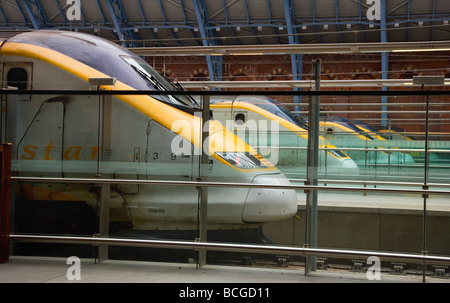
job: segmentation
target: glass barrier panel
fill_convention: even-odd
[[[1,127],[2,141],[13,144],[12,166],[15,188],[13,199],[13,234],[60,235],[133,239],[245,244],[268,246],[311,247],[380,252],[450,254],[450,235],[444,227],[448,224],[447,203],[449,153],[449,96],[322,96],[318,132],[317,167],[308,167],[308,141],[312,131],[309,119],[310,96],[298,98],[284,96],[224,96],[212,93],[210,107],[213,118],[205,125],[200,109],[184,110],[172,105],[155,114],[143,107],[133,105],[130,97],[92,94],[28,95],[5,93]],[[293,269],[305,268],[306,258],[302,256],[125,246],[118,245],[100,246],[19,242],[13,244],[13,253],[17,255],[58,256],[75,255],[88,258],[231,265],[289,266]],[[329,268],[353,268],[355,260],[337,258],[319,259],[317,266],[326,262]],[[317,196],[303,187],[313,182],[307,173],[317,169]],[[422,195],[411,190],[436,189],[445,194]],[[55,178],[43,181],[31,178]],[[382,260],[387,268],[393,264]]]

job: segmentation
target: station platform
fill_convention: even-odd
[[[121,261],[109,260],[98,263],[91,259],[81,259],[80,280],[70,280],[67,275],[70,265],[66,264],[67,259],[35,257],[11,256],[9,262],[0,264],[0,283],[74,284],[107,283],[145,283],[170,285],[170,293],[177,293],[193,283],[197,288],[216,283],[220,287],[235,287],[241,285],[263,286],[277,284],[321,284],[325,283],[356,284],[423,284],[423,277],[419,274],[410,275],[394,274],[388,271],[381,271],[381,280],[369,280],[365,272],[355,272],[337,269],[317,270],[306,275],[303,267],[298,266],[280,267],[265,267],[208,265],[197,269],[195,264],[134,261]],[[321,226],[325,225],[324,233],[333,235],[333,240],[338,239],[340,244],[344,239],[339,238],[350,234],[347,245],[365,244],[368,239],[382,248],[383,242],[387,234],[397,242],[401,242],[389,230],[389,224],[374,224],[370,227],[367,220],[368,215],[382,215],[393,214],[406,216],[405,222],[409,222],[411,214],[421,216],[423,211],[423,198],[419,195],[399,195],[394,198],[388,194],[367,193],[367,195],[360,193],[324,192],[319,194],[319,210],[324,217],[328,212],[334,217],[338,216],[337,222],[346,222],[350,218],[353,225],[337,229],[334,220],[328,227],[323,221]],[[450,218],[449,196],[444,195],[436,195],[428,199],[427,209],[428,215]],[[292,243],[292,239],[304,234],[295,230],[295,235],[288,234],[296,226],[286,222],[269,225],[266,231],[273,234],[273,238],[280,237],[280,243]],[[424,283],[435,284],[450,284],[450,277],[435,277],[427,275]],[[305,206],[305,193],[299,193],[299,210]],[[300,225],[302,221],[295,219],[294,223]],[[373,228],[377,232],[367,232],[369,228]],[[446,246],[441,249],[447,253]],[[280,235],[287,237],[286,242]],[[400,217],[395,217],[397,224]],[[344,217],[338,217],[341,212]],[[336,236],[330,232],[337,232]]]
[[[329,191],[318,193],[318,207],[324,211],[334,211],[343,212],[351,210],[352,212],[377,213],[407,215],[423,214],[424,204],[424,199],[421,195],[415,194],[397,194],[368,192],[364,194],[363,192],[338,192]],[[450,191],[448,195],[431,195],[427,198],[426,205],[427,215],[431,215],[450,216]],[[303,193],[297,193],[300,208],[306,206],[306,195]]]
[[[243,283],[255,285],[259,284],[263,285],[277,283],[415,283],[423,283],[423,277],[419,275],[404,275],[381,271],[379,280],[369,280],[366,272],[353,272],[346,270],[332,269],[322,270],[318,269],[306,275],[303,267],[278,267],[266,268],[242,266],[230,266],[208,265],[197,269],[195,264],[162,263],[135,261],[121,261],[109,260],[98,263],[90,259],[81,259],[79,271],[79,279],[72,280],[68,278],[73,276],[72,263],[66,264],[67,259],[61,258],[53,258],[12,256],[9,262],[0,264],[0,283],[144,283],[207,284],[216,283],[228,285],[234,285]],[[425,283],[450,283],[450,279],[446,277],[437,278],[432,276],[427,276]]]

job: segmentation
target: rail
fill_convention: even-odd
[[[405,149],[407,148],[372,148],[366,147],[362,148],[342,147],[326,147],[326,144],[325,147],[319,147],[319,150],[327,151],[332,150],[356,151],[362,151],[367,152],[371,151],[378,152],[423,152],[426,150],[422,148],[415,149],[413,148]],[[307,150],[307,147],[295,147],[278,146],[274,147],[269,147],[274,149],[297,150]],[[450,150],[434,149],[428,149],[428,152],[433,153],[450,153]],[[254,146],[257,148],[267,148],[267,146]],[[380,145],[385,143],[383,141]],[[388,142],[387,140],[388,144],[391,144]]]
[[[399,186],[399,185],[407,187],[420,186],[421,188],[424,184],[420,182],[407,182],[409,183],[404,182],[384,181],[352,180],[347,180],[325,179],[320,178],[318,181],[319,183],[328,184],[334,183],[335,184],[351,184],[367,186],[368,185],[379,186],[377,185],[394,186]],[[450,184],[434,183],[426,183],[430,187],[437,187],[450,188]],[[306,179],[293,178],[288,181],[295,183],[303,183],[307,181]],[[450,190],[449,193],[450,195]]]
[[[179,249],[204,250],[249,253],[278,254],[304,256],[312,256],[335,257],[345,258],[352,257],[367,257],[374,256],[379,258],[384,261],[399,261],[415,263],[419,263],[425,265],[450,265],[450,257],[413,254],[393,253],[389,253],[373,251],[360,251],[299,247],[293,247],[262,245],[216,243],[185,241],[151,240],[114,238],[90,237],[47,236],[29,235],[21,235],[11,234],[11,241],[49,243],[84,244],[91,245],[103,245],[122,246],[145,247]]]
[[[380,193],[396,193],[426,195],[449,195],[450,191],[426,189],[409,189],[387,188],[370,188],[348,187],[321,186],[319,185],[285,185],[263,184],[245,183],[223,182],[193,181],[146,180],[126,179],[113,179],[107,178],[103,179],[99,178],[62,178],[40,177],[23,177],[13,176],[10,181],[35,182],[41,182],[56,183],[60,182],[65,183],[90,183],[99,184],[103,183],[118,184],[143,184],[170,185],[185,186],[208,187],[241,187],[254,188],[277,189],[287,189],[308,191],[309,190],[332,191],[347,191],[365,192],[372,191]]]
[[[0,93],[4,95],[91,95],[152,95],[178,95],[225,96],[229,96],[244,95],[249,96],[253,95],[280,96],[450,96],[450,90],[403,90],[389,91],[371,90],[343,91],[339,90],[317,91],[303,90],[299,91],[295,90],[270,90],[261,92],[257,92],[250,90],[234,90],[230,91],[218,90],[194,90],[190,91],[180,90],[154,91],[156,90],[115,90],[111,85],[103,85],[104,88],[109,88],[109,90],[33,90],[16,90],[0,89]],[[302,103],[297,104],[302,106]]]

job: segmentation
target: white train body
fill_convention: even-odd
[[[194,181],[200,176],[201,118],[194,113],[202,110],[186,96],[122,95],[107,96],[76,94],[48,94],[6,94],[2,102],[2,142],[13,143],[13,173],[18,176],[80,178],[94,178],[148,180]],[[0,62],[3,87],[33,90],[90,90],[89,79],[115,78],[115,85],[100,85],[93,89],[110,90],[176,90],[172,85],[138,57],[117,45],[97,37],[79,33],[56,31],[38,31],[20,34],[5,41],[0,50]],[[130,221],[135,230],[174,230],[196,229],[198,220],[199,190],[194,186],[176,185],[111,184],[110,193],[111,221]],[[208,228],[231,228],[251,226],[292,217],[297,213],[297,198],[294,190],[235,187],[208,188]],[[216,121],[209,123],[209,165],[202,180],[213,181],[283,185],[291,185],[285,176],[252,148],[237,138]],[[99,206],[99,187],[94,184],[22,182],[17,186],[16,198],[37,201],[81,201],[98,210]],[[173,149],[179,148],[185,153],[177,154]]]

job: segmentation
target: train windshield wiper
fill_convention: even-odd
[[[148,81],[157,89],[161,91],[167,91],[167,88],[165,87],[158,81],[156,79],[154,76],[147,73],[137,67],[133,65],[131,65],[138,73]],[[182,105],[188,105],[184,103],[179,101],[178,99],[174,98],[174,96],[170,95],[165,95],[165,97],[167,97],[171,103],[174,103]]]
[[[164,75],[165,74],[160,73],[161,76],[167,81],[176,89],[180,91],[184,91],[184,89],[180,83],[179,82],[175,82],[171,80],[171,79]],[[190,95],[186,94],[188,95],[184,95],[185,98],[189,99],[190,102],[199,107],[201,107],[200,106],[196,100]]]
[[[167,89],[159,82],[158,82],[154,76],[147,73],[141,69],[134,65],[131,65],[131,67],[135,70],[144,78],[148,81],[156,88],[163,91],[167,91]]]

